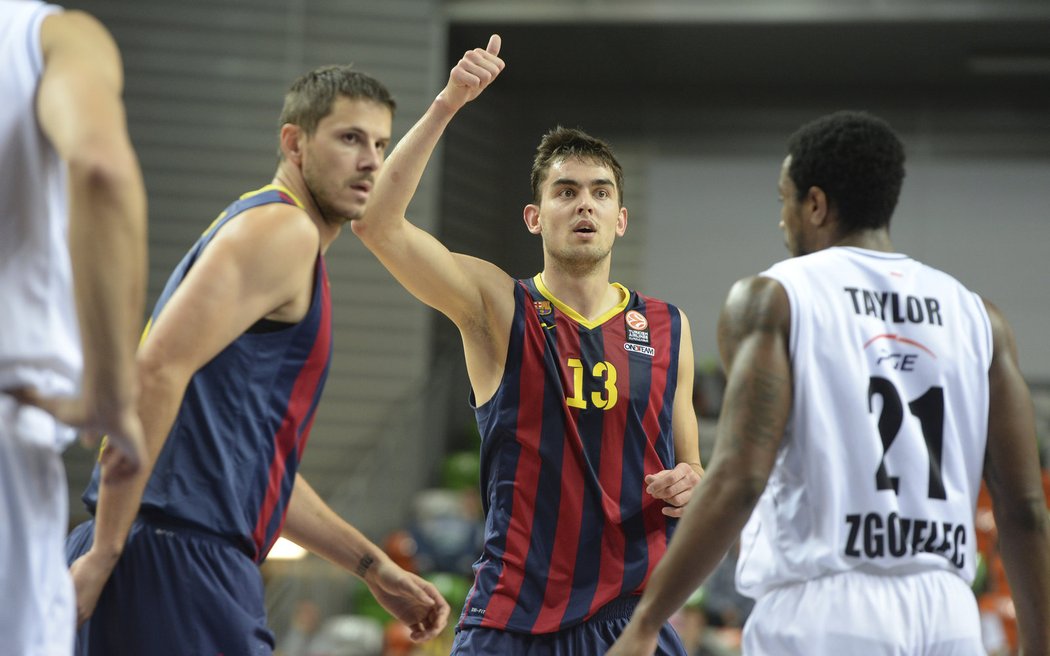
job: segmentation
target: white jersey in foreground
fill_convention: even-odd
[[[973,520],[985,453],[989,401],[988,372],[992,352],[990,324],[982,300],[950,276],[903,255],[846,247],[836,247],[778,263],[760,275],[776,279],[787,292],[791,309],[790,348],[794,385],[792,412],[769,483],[742,534],[736,582],[743,593],[756,598],[773,587],[849,570],[894,573],[940,570],[955,572],[969,584],[975,573],[975,538]]]
[[[43,20],[60,9],[40,2],[0,0],[0,216],[0,389],[30,384],[46,395],[73,394],[80,380],[81,359],[67,238],[66,169],[37,124],[35,99],[43,67],[40,36]],[[68,490],[60,453],[74,435],[41,410],[16,404],[13,398],[0,393],[0,586],[6,601],[0,608],[0,654],[63,656],[72,652],[76,612],[74,591],[62,547],[68,524]]]
[[[0,99],[0,217],[0,318],[5,324],[0,333],[0,388],[31,385],[47,395],[75,394],[81,374],[81,355],[67,236],[66,167],[39,128],[36,116],[36,94],[43,68],[39,29],[45,17],[60,10],[57,6],[26,0],[0,0]]]

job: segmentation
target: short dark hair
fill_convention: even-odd
[[[788,140],[788,152],[792,159],[787,173],[797,188],[798,199],[802,200],[810,188],[818,187],[824,191],[830,204],[836,208],[840,221],[848,234],[858,230],[888,227],[897,203],[905,174],[904,167],[905,156],[902,142],[886,121],[868,113],[856,111],[840,111],[819,118],[802,126]]]
[[[591,136],[580,130],[559,126],[544,134],[537,149],[531,172],[531,184],[534,203],[542,201],[540,188],[548,173],[551,166],[556,162],[572,158],[594,163],[608,167],[614,175],[618,196],[618,201],[622,207],[623,195],[623,173],[622,168],[607,143]]]
[[[396,103],[386,86],[373,77],[355,70],[349,65],[327,65],[304,74],[294,81],[285,96],[284,103],[279,119],[279,127],[289,123],[299,126],[308,136],[313,134],[321,120],[329,114],[336,99],[340,97],[369,100],[389,108],[392,115],[396,109]]]

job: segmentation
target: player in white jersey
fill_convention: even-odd
[[[971,589],[976,556],[973,517],[982,474],[991,492],[1003,559],[1013,594],[1025,654],[1050,655],[1050,526],[1040,481],[1031,398],[1019,370],[1012,331],[1000,312],[947,275],[894,250],[888,228],[904,176],[904,147],[886,123],[866,113],[840,112],[810,122],[792,136],[780,175],[781,225],[792,258],[733,286],[719,321],[719,345],[729,378],[711,466],[613,655],[651,654],[655,631],[711,571],[742,528],[737,586],[759,599],[744,629],[744,654],[983,655],[977,608]]]
[[[141,427],[135,409],[137,386],[134,362],[135,337],[143,315],[146,249],[145,195],[138,166],[128,138],[121,99],[122,71],[116,47],[104,28],[91,17],[32,0],[0,0],[0,233],[0,469],[0,630],[1,652],[20,655],[71,654],[75,619],[74,591],[65,563],[63,543],[68,524],[66,479],[60,456],[77,427],[92,435],[107,434],[114,447],[106,456],[114,482],[123,480],[137,469],[144,455]]]

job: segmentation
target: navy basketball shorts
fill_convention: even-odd
[[[231,542],[207,532],[139,517],[133,524],[123,553],[101,594],[93,615],[77,633],[75,656],[175,656],[198,655],[247,656],[270,655],[274,649],[274,637],[267,627],[262,579],[257,565]],[[76,527],[66,539],[66,556],[70,564],[89,549],[93,540],[94,524],[92,519]]]
[[[626,597],[614,601],[601,608],[595,615],[583,623],[557,632],[545,634],[530,634],[477,627],[467,627],[457,630],[451,652],[451,656],[596,656],[605,653],[624,630],[638,601],[638,597]],[[687,656],[684,646],[672,626],[665,623],[660,632],[656,652],[657,656]]]

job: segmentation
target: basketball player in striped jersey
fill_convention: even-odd
[[[143,381],[140,412],[148,448],[148,468],[128,484],[112,485],[98,469],[83,499],[95,518],[73,530],[66,544],[77,589],[80,620],[88,620],[78,635],[77,652],[102,656],[213,654],[240,656],[273,653],[274,639],[268,628],[259,566],[280,534],[361,577],[382,605],[411,628],[414,640],[427,640],[442,631],[450,608],[433,585],[401,569],[353,527],[335,515],[297,471],[327,375],[332,351],[331,312],[325,253],[348,220],[362,213],[390,137],[394,103],[383,84],[348,67],[328,66],[303,75],[288,92],[280,121],[280,162],[272,183],[231,203],[207,229],[175,269],[156,304],[137,356]]]
[[[517,281],[490,262],[452,252],[403,217],[435,145],[454,114],[487,87],[504,67],[495,34],[486,48],[469,51],[451,72],[448,84],[392,154],[378,179],[368,211],[350,226],[406,288],[424,302],[446,314],[460,329],[482,443],[481,475],[486,523],[485,542],[457,629],[453,654],[601,654],[620,632],[670,538],[678,515],[701,474],[696,417],[691,403],[694,366],[688,320],[679,308],[609,281],[612,246],[627,227],[621,167],[606,144],[578,130],[555,129],[542,138],[532,170],[533,201],[524,208],[525,228],[542,239],[545,268],[533,277]],[[685,654],[679,639],[668,624],[660,634],[661,654]]]
[[[781,224],[792,258],[732,287],[720,318],[719,343],[729,379],[711,469],[686,512],[678,533],[613,654],[634,656],[653,653],[657,628],[707,576],[743,528],[736,580],[741,591],[758,600],[744,628],[743,653],[750,655],[852,654],[938,656],[984,654],[977,606],[971,588],[976,564],[974,512],[982,475],[991,493],[1002,555],[1013,594],[1024,654],[1050,655],[1050,528],[1039,472],[1031,397],[1019,370],[1013,333],[999,310],[948,275],[895,250],[888,233],[904,175],[903,145],[885,122],[866,113],[838,112],[804,125],[791,139],[780,174]]]
[[[131,475],[140,467],[146,451],[135,407],[138,385],[134,362],[135,337],[143,313],[146,272],[146,202],[141,172],[128,135],[121,95],[123,76],[119,51],[106,29],[92,16],[41,2],[0,0],[0,200],[0,319],[0,535],[0,653],[65,655],[72,651],[75,614],[74,595],[61,548],[68,525],[67,481],[61,454],[74,438],[73,426],[92,434],[109,433],[113,446],[107,453],[107,469],[112,481]]]

